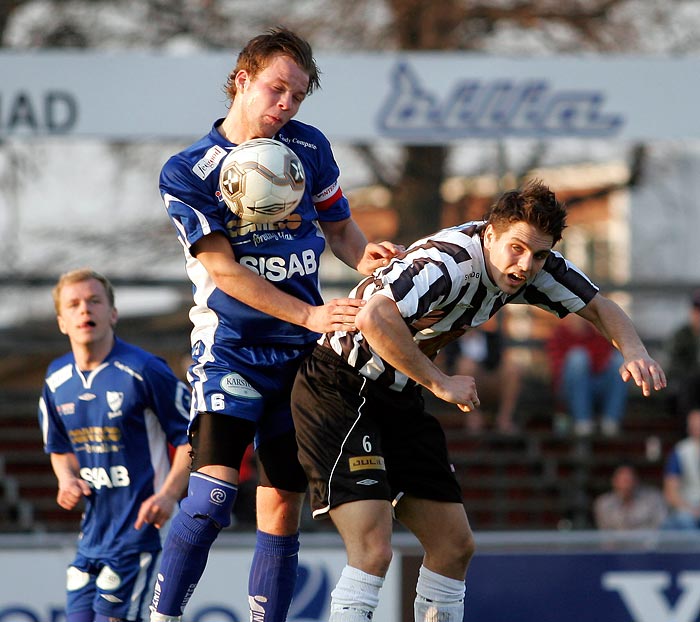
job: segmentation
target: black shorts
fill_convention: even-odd
[[[449,460],[444,432],[438,421],[424,410],[424,404],[419,388],[398,392],[377,385],[359,374],[328,348],[319,345],[302,365],[296,379],[292,395],[292,409],[299,449],[299,459],[309,480],[313,518],[324,518],[330,509],[351,501],[377,499],[395,502],[403,495],[438,501],[462,503],[461,490]]]

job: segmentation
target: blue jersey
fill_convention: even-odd
[[[159,532],[153,525],[144,525],[139,531],[133,528],[141,503],[161,487],[170,469],[168,445],[179,446],[186,443],[189,408],[189,388],[177,378],[163,360],[137,347],[116,339],[113,349],[97,369],[85,373],[77,368],[73,354],[69,353],[55,360],[49,365],[39,406],[39,419],[46,453],[74,453],[80,465],[80,476],[92,487],[92,494],[88,496],[77,550],[86,557],[95,558],[122,553],[160,550]]]
[[[318,221],[340,221],[350,217],[349,205],[338,184],[339,171],[328,141],[320,131],[313,127],[294,120],[287,123],[274,138],[284,143],[296,153],[302,162],[306,176],[305,192],[296,210],[284,220],[276,223],[256,224],[241,220],[224,203],[219,187],[219,172],[223,159],[234,146],[218,132],[219,119],[208,134],[191,146],[170,158],[161,171],[160,191],[185,253],[187,271],[194,288],[194,306],[189,314],[193,324],[192,345],[200,344],[205,351],[214,343],[234,346],[274,344],[304,345],[312,342],[319,336],[304,328],[275,318],[241,302],[218,289],[200,262],[190,254],[190,247],[204,236],[217,231],[224,234],[230,242],[237,261],[285,292],[312,305],[322,305],[318,280],[319,260],[326,245]]]

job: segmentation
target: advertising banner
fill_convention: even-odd
[[[322,89],[305,100],[298,118],[320,126],[332,141],[365,142],[379,139],[414,144],[445,143],[469,139],[527,138],[531,139],[588,138],[647,140],[700,138],[700,125],[695,108],[700,95],[700,82],[687,77],[700,74],[700,58],[661,58],[606,56],[507,58],[464,53],[378,53],[316,54],[322,73]],[[236,52],[177,56],[143,52],[4,51],[0,56],[0,137],[67,136],[98,137],[119,140],[175,139],[189,141],[206,133],[215,119],[224,116],[228,105],[222,88],[236,60]]]
[[[73,558],[74,550],[67,549],[3,550],[0,571],[0,622],[65,622],[64,608],[66,567]],[[249,622],[247,589],[249,568],[254,548],[231,548],[215,545],[211,552],[205,573],[187,606],[186,622]],[[326,622],[329,615],[330,594],[346,562],[345,552],[339,546],[329,549],[302,546],[296,591],[289,615],[289,622]],[[376,620],[400,620],[398,570],[391,569],[382,591],[382,601],[376,613]]]

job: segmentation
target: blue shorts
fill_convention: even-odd
[[[88,558],[78,553],[67,571],[67,593],[66,612],[71,613],[91,610],[104,616],[136,622],[141,622],[148,619],[147,607],[151,600],[153,588],[153,577],[160,552],[156,551],[121,555],[104,559],[96,559]]]
[[[216,345],[208,347],[202,342],[197,342],[192,350],[193,362],[188,371],[188,378],[193,389],[192,410],[192,422],[200,412],[210,412],[253,421],[257,425],[255,440],[256,446],[293,429],[290,401],[291,392],[296,373],[301,363],[313,349],[314,343],[303,346],[273,346],[235,347]]]

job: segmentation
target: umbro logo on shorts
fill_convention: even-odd
[[[356,484],[366,486],[371,486],[377,484],[378,482],[377,480],[369,479],[364,479],[357,482],[356,483]]]

